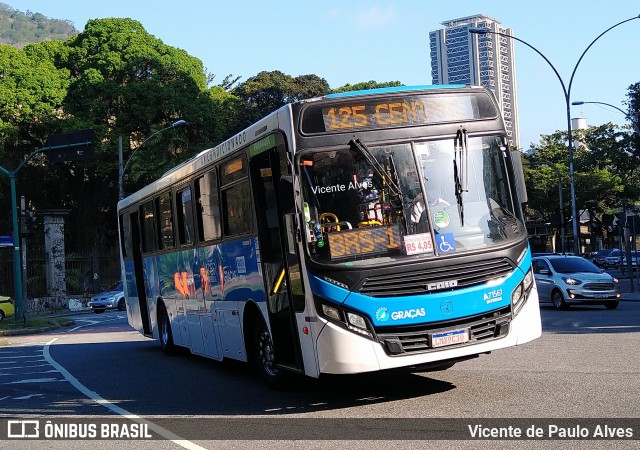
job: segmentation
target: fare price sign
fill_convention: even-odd
[[[404,236],[404,246],[406,255],[411,255],[425,253],[434,253],[434,247],[432,238],[431,234],[427,233],[417,234]]]

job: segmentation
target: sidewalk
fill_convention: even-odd
[[[638,281],[635,274],[633,280],[631,280],[628,277],[624,278],[620,277],[620,284],[621,300],[626,301],[640,301],[640,289],[638,286]],[[634,292],[631,292],[631,281],[634,283],[633,288]]]

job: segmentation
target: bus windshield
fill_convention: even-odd
[[[502,140],[498,137],[474,137],[467,140],[452,139],[384,145],[371,144],[351,140],[350,147],[338,150],[316,150],[303,152],[298,160],[302,181],[308,255],[319,263],[336,263],[361,261],[374,264],[381,258],[431,257],[486,248],[505,244],[508,240],[521,240],[527,233],[511,193]]]

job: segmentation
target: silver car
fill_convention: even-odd
[[[551,303],[555,309],[565,309],[571,305],[603,305],[608,309],[618,308],[620,296],[619,280],[612,276],[582,257],[558,255],[542,256],[532,258],[534,275],[539,297],[540,303]]]
[[[107,290],[92,297],[88,304],[95,313],[102,313],[107,309],[116,309],[120,311],[126,310],[126,305],[123,288],[123,283],[120,281],[109,287]]]

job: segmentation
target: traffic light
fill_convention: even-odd
[[[30,205],[26,207],[23,205],[21,213],[21,234],[26,235],[32,234],[35,229],[37,221],[37,217],[35,209]]]

